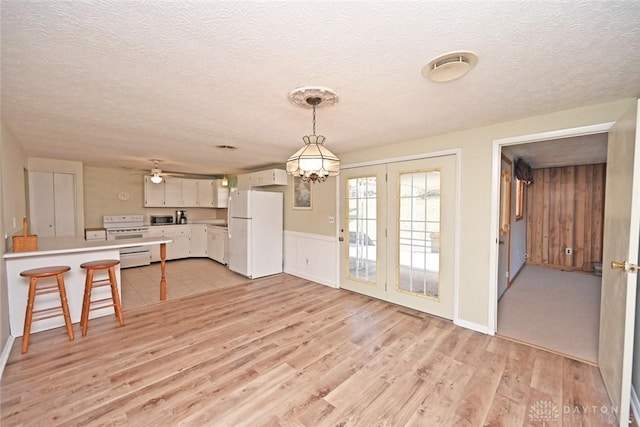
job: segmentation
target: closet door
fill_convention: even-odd
[[[53,172],[35,172],[29,171],[29,212],[30,234],[35,234],[41,237],[51,237],[55,236],[55,212]]]
[[[55,236],[72,236],[76,234],[76,222],[75,209],[76,205],[75,196],[75,175],[66,173],[54,173],[53,178],[55,229]]]
[[[29,211],[30,233],[41,237],[72,236],[76,234],[76,221],[75,178],[75,174],[29,171]]]

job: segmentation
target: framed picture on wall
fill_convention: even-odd
[[[293,190],[293,209],[305,209],[309,210],[312,209],[312,191],[311,182],[306,182],[298,177],[294,177]]]

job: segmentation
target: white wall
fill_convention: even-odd
[[[492,163],[493,140],[615,121],[633,105],[634,99],[629,99],[570,110],[441,135],[402,142],[345,153],[340,153],[339,157],[344,164],[354,164],[459,148],[462,154],[461,181],[460,260],[460,285],[459,318],[468,324],[477,325],[479,330],[489,327],[489,298],[496,298],[490,295],[489,271],[491,240],[491,219]],[[318,184],[324,187],[314,195],[314,204],[335,204],[336,196],[335,185]],[[315,232],[317,226],[325,230],[325,220],[320,216],[311,221],[297,223],[294,231],[312,234],[329,234]],[[285,229],[292,230],[287,221],[289,216],[285,215]],[[337,238],[335,229],[331,235]],[[336,220],[340,219],[336,212]]]
[[[2,204],[0,211],[0,234],[3,238],[0,244],[0,251],[3,255],[9,249],[11,236],[19,232],[22,226],[22,219],[26,214],[26,207],[24,171],[27,166],[27,158],[22,148],[15,140],[4,124],[0,123],[1,130],[0,135],[0,200]],[[5,346],[9,337],[9,320],[6,266],[4,259],[0,257],[0,352]],[[4,239],[5,233],[8,235],[8,239]],[[14,226],[14,217],[16,221]]]

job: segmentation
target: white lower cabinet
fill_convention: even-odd
[[[190,257],[206,257],[208,252],[207,241],[207,224],[193,224],[189,227],[191,228],[190,243]]]
[[[184,258],[190,257],[190,249],[191,225],[172,225],[170,226],[156,226],[150,227],[149,234],[150,237],[164,237],[172,239],[174,242],[166,244],[166,259],[168,260]],[[151,248],[151,262],[160,261],[160,250],[159,245],[153,245]]]
[[[228,264],[228,239],[227,232],[224,228],[210,227],[207,233],[207,252],[209,258],[223,264]]]

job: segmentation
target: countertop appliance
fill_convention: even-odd
[[[185,210],[176,210],[176,224],[187,224],[187,214]]]
[[[150,218],[150,224],[153,225],[170,225],[174,224],[174,217],[171,215],[151,215]]]
[[[258,278],[283,272],[283,193],[251,190],[239,190],[235,189],[230,192],[228,214],[229,258],[228,266],[230,270],[250,278]]]
[[[107,240],[115,240],[137,238],[149,237],[148,227],[144,225],[144,215],[107,215],[103,216],[103,226],[106,230],[107,234]],[[135,246],[137,247],[124,248],[120,249],[120,268],[125,268],[150,265],[150,250],[149,246]]]

